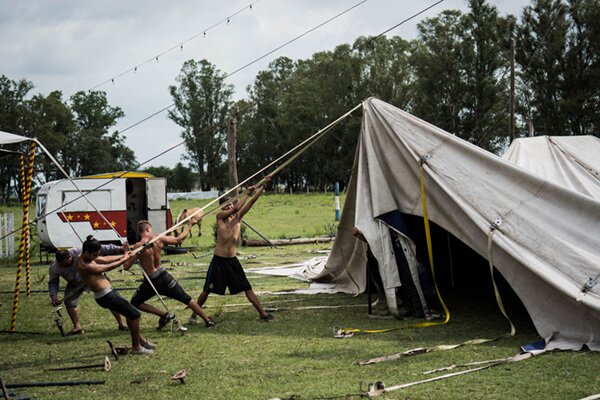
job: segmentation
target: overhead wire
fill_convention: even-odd
[[[357,3],[319,24],[307,30],[284,43],[278,46],[274,49],[256,58],[233,71],[224,75],[222,79],[227,79],[246,68],[254,64],[277,51],[296,41],[319,28],[320,28],[327,24],[344,15],[359,6],[368,1],[369,0],[362,0]],[[175,104],[174,102],[154,112],[141,120],[134,123],[119,131],[119,133],[123,133],[165,111],[173,107]]]
[[[195,39],[200,36],[206,37],[206,33],[220,25],[226,22],[228,24],[230,23],[231,19],[247,9],[253,10],[253,6],[261,0],[255,0],[255,1],[208,27],[186,39],[146,60],[96,85],[88,90],[91,91],[96,89],[109,83],[114,83],[116,79],[133,72],[137,72],[138,68],[144,65],[157,60],[164,55],[176,49],[183,49],[183,45]]]
[[[370,37],[361,44],[357,45],[335,57],[326,63],[322,64],[316,69],[306,72],[298,74],[297,78],[292,82],[288,83],[284,90],[291,88],[291,86],[300,82],[329,65],[356,50],[371,43],[378,38],[386,34],[427,11],[445,1],[446,0],[439,0],[434,3],[404,19],[398,23],[376,35]],[[129,172],[136,170],[163,155],[185,144],[185,141],[181,141],[164,150],[156,155],[138,164],[130,171],[124,171],[106,182],[90,190],[92,192],[101,188],[120,178]],[[172,104],[164,108],[151,114],[147,117],[135,123],[120,131],[121,133],[134,127],[148,120],[154,116],[172,107]],[[57,211],[61,208],[81,198],[81,196],[73,199],[62,206],[48,212],[35,218],[32,222],[35,222]],[[1,239],[18,232],[24,227],[20,227],[0,237]],[[337,15],[336,18],[356,7],[352,6],[351,8]],[[213,127],[212,125],[203,129],[206,131]],[[248,105],[243,111],[248,109],[252,106]],[[362,0],[359,4],[363,3],[368,0]],[[232,75],[230,73],[227,77]]]

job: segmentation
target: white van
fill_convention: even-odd
[[[130,172],[117,172],[76,178],[73,180],[94,206],[90,205],[69,180],[59,180],[46,183],[37,191],[36,206],[37,232],[43,249],[52,250],[80,246],[89,234],[103,243],[120,243],[125,239],[134,244],[140,238],[136,231],[138,221],[144,219],[151,222],[155,232],[161,232],[171,227],[173,221],[166,194],[166,178],[158,178],[146,173]],[[105,217],[100,216],[96,209]]]

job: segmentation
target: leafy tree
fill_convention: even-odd
[[[225,157],[226,152],[227,123],[233,90],[232,86],[225,83],[225,75],[213,65],[206,60],[197,61],[188,59],[183,65],[179,75],[176,79],[177,84],[169,87],[170,93],[174,100],[174,109],[169,110],[168,117],[183,128],[181,135],[185,142],[189,160],[198,173],[198,183],[203,190],[207,190],[213,187],[224,187],[227,181]]]
[[[46,96],[40,94],[36,95],[26,103],[30,117],[29,120],[29,126],[25,129],[36,137],[57,160],[61,160],[65,150],[73,145],[67,143],[67,137],[75,130],[75,124],[72,112],[62,98],[62,93],[59,91],[55,91]],[[36,161],[36,168],[40,172],[44,182],[64,178],[53,162],[46,157],[39,157]]]
[[[33,88],[33,84],[26,80],[13,81],[4,75],[0,76],[0,130],[10,133],[25,135],[26,130],[28,114],[25,102],[26,97]],[[5,203],[12,194],[14,189],[20,196],[19,169],[19,160],[17,156],[6,153],[0,153],[0,196]],[[21,146],[20,151],[27,151],[26,147]]]
[[[569,29],[569,24],[567,18],[568,8],[561,0],[539,0],[524,9],[521,22],[518,28],[518,44],[516,54],[516,60],[521,70],[521,83],[526,114],[524,118],[531,118],[536,131],[540,134],[547,135],[563,135],[568,133],[567,121],[561,113],[561,105],[564,96],[563,89],[565,82],[564,72],[565,68],[564,62],[567,50],[567,33]]]
[[[163,177],[167,179],[167,190],[171,191],[186,192],[192,191],[194,184],[197,180],[197,177],[194,173],[191,168],[185,166],[181,163],[177,163],[173,169],[165,166],[151,167],[144,169],[144,171],[158,177]]]
[[[413,49],[411,60],[414,70],[415,80],[414,84],[413,113],[437,126],[461,137],[467,136],[462,119],[466,93],[465,74],[462,58],[462,34],[460,24],[462,13],[457,10],[446,10],[435,17],[425,20],[418,25],[419,36],[413,43]]]
[[[509,65],[509,41],[512,36],[515,23],[514,17],[501,18],[497,9],[483,0],[469,0],[470,12],[463,16],[462,20],[463,50],[465,66],[465,75],[466,91],[469,95],[465,97],[467,110],[464,116],[465,131],[470,133],[469,140],[483,148],[495,152],[499,151],[506,142],[509,122],[508,117],[508,99],[509,99],[507,74]]]
[[[80,91],[70,97],[70,107],[73,113],[76,127],[67,137],[67,142],[74,145],[64,147],[62,161],[72,175],[78,176],[94,174],[110,171],[131,169],[135,164],[135,157],[132,151],[124,143],[124,137],[117,132],[109,133],[109,129],[116,124],[116,121],[124,116],[124,112],[118,107],[109,106],[105,92],[99,91],[84,92]]]
[[[185,166],[181,163],[177,163],[172,171],[172,182],[169,186],[172,190],[184,192],[190,192],[193,190],[194,186],[197,181],[197,176],[190,167]]]
[[[241,177],[247,177],[271,162],[288,150],[288,139],[291,133],[285,130],[281,124],[280,113],[285,101],[284,93],[291,77],[296,67],[293,61],[286,57],[280,57],[269,64],[269,69],[258,72],[254,85],[248,87],[249,102],[239,102],[236,106],[238,122],[238,138],[237,142],[238,158],[238,172]],[[276,179],[282,179],[280,174]]]
[[[600,0],[570,0],[569,5],[569,18],[571,22],[571,28],[567,36],[568,49],[566,54],[565,71],[564,97],[562,108],[565,118],[569,124],[569,130],[571,134],[578,135],[594,134],[600,136],[599,130],[600,126]]]
[[[439,16],[426,20],[419,25],[419,37],[415,43],[413,59],[415,67],[415,113],[430,122],[459,136],[491,151],[498,151],[506,141],[508,126],[507,111],[508,99],[506,75],[508,63],[508,43],[515,24],[514,17],[500,17],[496,8],[490,5],[484,0],[469,0],[470,11],[466,14],[453,10],[444,11]]]

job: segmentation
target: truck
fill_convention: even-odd
[[[156,232],[162,232],[172,227],[173,219],[167,198],[166,185],[166,178],[156,177],[148,173],[134,172],[116,172],[103,174],[73,178],[72,182],[67,179],[53,181],[43,184],[36,194],[36,214],[37,228],[41,249],[51,252],[61,249],[79,247],[89,234],[103,243],[122,243],[125,239],[130,243],[138,242],[137,224],[139,220],[149,220]],[[85,194],[85,199],[79,190]]]

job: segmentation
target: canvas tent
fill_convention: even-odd
[[[324,270],[314,278],[315,282],[330,284],[337,291],[360,293],[366,288],[365,245],[352,236],[351,229],[355,226],[361,229],[378,261],[385,288],[391,300],[394,287],[401,285],[390,245],[389,228],[402,232],[402,227],[384,217],[400,213],[423,216],[420,185],[420,161],[424,163],[424,181],[430,220],[449,232],[486,259],[492,255],[495,268],[501,273],[525,306],[538,332],[547,342],[547,348],[578,349],[584,344],[595,350],[600,350],[600,286],[594,283],[600,272],[600,200],[582,194],[533,174],[382,101],[372,98],[363,102],[363,121],[345,204],[335,243]],[[414,248],[408,239],[404,251],[407,258],[414,256]]]
[[[600,138],[592,136],[541,136],[516,139],[502,157],[511,163],[519,166],[541,177],[546,180],[571,189],[600,201]]]

